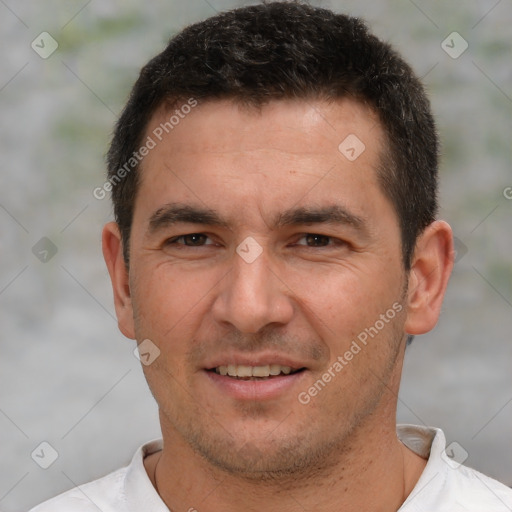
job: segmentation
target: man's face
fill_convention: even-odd
[[[143,370],[160,408],[164,438],[180,439],[216,466],[238,474],[265,471],[293,472],[326,458],[345,443],[348,435],[367,420],[377,425],[392,409],[388,386],[396,392],[401,364],[406,306],[403,302],[406,277],[402,267],[400,233],[396,214],[377,184],[376,171],[384,138],[380,125],[370,110],[349,99],[330,104],[322,102],[274,101],[258,112],[243,110],[230,101],[215,101],[198,106],[156,144],[144,160],[131,232],[129,276],[133,321],[121,321],[122,331],[141,340],[149,339],[160,349],[160,355]],[[161,109],[149,124],[148,136],[173,114]],[[253,371],[257,375],[282,372],[268,377],[240,377]],[[221,375],[227,370],[239,376]],[[356,144],[354,134],[366,148]]]

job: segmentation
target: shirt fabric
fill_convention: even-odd
[[[397,437],[410,449],[428,461],[422,474],[411,493],[397,512],[512,512],[512,489],[474,470],[459,464],[465,453],[460,445],[452,443],[446,447],[446,439],[441,429],[411,425],[397,425]],[[155,440],[144,445],[138,449],[129,465],[102,478],[70,490],[33,508],[30,512],[113,512],[170,512],[154,488],[146,472],[143,462],[145,457],[162,449],[162,440]],[[190,507],[194,506],[193,499]]]

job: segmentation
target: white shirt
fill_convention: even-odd
[[[397,436],[410,449],[424,458],[428,458],[427,465],[413,490],[398,512],[512,512],[512,489],[474,470],[458,464],[456,460],[460,460],[464,454],[462,447],[452,442],[447,448],[444,433],[440,429],[410,425],[397,425]],[[143,463],[144,457],[162,449],[162,440],[156,440],[144,445],[137,450],[129,466],[118,470],[102,478],[70,490],[34,508],[29,512],[170,512],[150,482]],[[193,498],[190,507],[194,507]]]

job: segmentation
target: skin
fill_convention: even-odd
[[[199,105],[148,154],[143,163],[130,240],[130,269],[123,262],[120,232],[115,222],[104,226],[102,247],[112,281],[119,328],[128,338],[153,341],[161,355],[143,370],[159,407],[164,450],[145,459],[146,469],[163,500],[171,510],[231,511],[248,510],[396,511],[417,482],[426,462],[396,439],[396,405],[407,334],[427,333],[436,324],[453,262],[452,229],[443,221],[434,221],[419,237],[409,274],[402,268],[400,228],[395,211],[377,183],[376,171],[385,138],[377,118],[367,107],[348,99],[334,102],[273,101],[259,111],[244,109],[225,99]],[[210,379],[204,368],[221,358],[228,361],[238,354],[262,354],[270,351],[289,356],[306,368],[290,387],[271,399],[240,399],[222,392]],[[397,303],[403,307],[306,406],[297,399],[300,392],[307,391],[350,347],[353,340]],[[274,227],[275,216],[291,208],[329,206],[335,204],[361,219],[364,225],[313,223]],[[158,209],[174,202],[213,210],[226,221],[225,227],[191,223],[165,224],[151,231],[149,221]],[[364,142],[366,150],[352,163],[337,148],[350,133]],[[249,236],[255,239],[263,252],[249,264],[235,250]],[[163,107],[153,116],[147,135],[170,115]],[[205,236],[175,238],[197,232]]]

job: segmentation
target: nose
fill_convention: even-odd
[[[237,252],[233,257],[232,269],[219,284],[220,289],[212,307],[212,313],[216,321],[224,324],[229,323],[241,332],[246,333],[256,333],[269,324],[287,324],[293,316],[294,309],[291,292],[277,270],[271,268],[271,263],[266,249],[252,262],[245,261]]]

